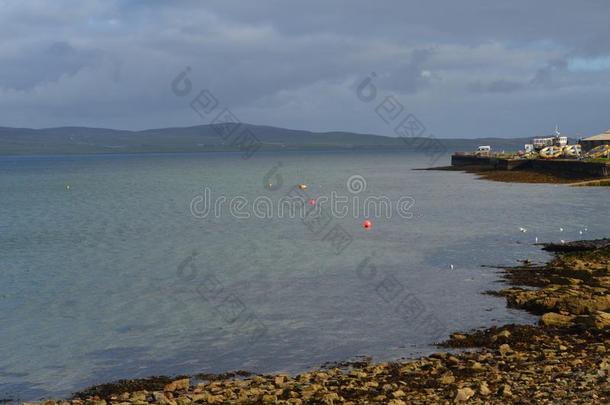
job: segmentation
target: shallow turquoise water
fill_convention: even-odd
[[[499,287],[497,271],[480,265],[511,264],[525,257],[543,261],[547,256],[532,245],[536,236],[543,242],[608,236],[607,195],[606,188],[570,188],[565,186],[504,184],[482,181],[464,173],[410,170],[428,165],[427,156],[392,152],[310,152],[306,153],[260,153],[245,161],[230,153],[175,155],[0,157],[0,398],[28,399],[64,395],[87,386],[120,378],[167,374],[226,371],[232,369],[293,372],[360,355],[370,355],[377,359],[397,359],[435,350],[430,344],[453,331],[513,322],[534,322],[526,313],[506,309],[503,300],[479,293]],[[367,188],[357,196],[386,196],[393,202],[405,195],[414,199],[413,218],[373,218],[373,229],[362,229],[363,214],[331,219],[354,240],[338,255],[324,232],[313,232],[298,218],[237,219],[225,211],[220,217],[194,218],[189,209],[191,200],[209,186],[214,198],[242,196],[251,202],[260,195],[276,201],[297,183],[307,183],[310,197],[335,193],[353,197],[345,183],[353,174],[364,177]],[[264,188],[270,170],[278,164],[283,183],[277,191]]]

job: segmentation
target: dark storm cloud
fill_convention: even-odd
[[[9,58],[2,63],[2,74],[0,78],[0,87],[7,89],[28,90],[42,83],[57,81],[64,76],[72,76],[85,67],[93,67],[101,61],[102,53],[94,49],[77,50],[65,41],[60,42],[40,43],[34,45],[31,49],[32,53],[22,53],[13,58]]]
[[[509,93],[524,90],[533,90],[539,87],[545,87],[549,89],[554,88],[560,88],[561,84],[557,82],[554,78],[558,73],[564,73],[568,66],[567,61],[563,59],[551,60],[546,66],[537,70],[534,75],[530,80],[520,81],[507,80],[501,79],[492,81],[487,83],[483,83],[479,81],[471,84],[470,89],[476,92],[503,93]]]
[[[354,84],[374,71],[380,95],[393,94],[439,136],[502,136],[527,135],[551,129],[559,122],[565,132],[592,132],[610,127],[598,105],[610,102],[610,40],[610,26],[605,22],[610,6],[606,1],[515,1],[505,4],[480,0],[450,1],[333,1],[289,2],[274,0],[256,2],[142,1],[0,1],[0,126],[33,126],[83,125],[128,128],[192,125],[200,122],[183,99],[177,99],[169,90],[170,80],[187,66],[192,66],[191,79],[197,88],[207,87],[243,120],[255,123],[318,130],[337,129],[388,134],[392,131],[374,114],[374,106],[362,103],[354,94]]]

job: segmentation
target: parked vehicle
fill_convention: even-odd
[[[491,146],[487,145],[480,145],[482,146],[478,146],[477,150],[475,153],[476,156],[488,156],[491,152]]]

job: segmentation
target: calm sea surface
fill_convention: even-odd
[[[541,242],[609,236],[608,189],[495,183],[479,180],[465,173],[410,170],[431,163],[425,155],[390,152],[303,152],[297,153],[259,153],[247,161],[232,153],[164,155],[0,157],[0,397],[27,400],[53,396],[65,396],[86,386],[123,378],[242,369],[261,372],[298,372],[331,361],[347,360],[366,354],[377,360],[397,359],[434,351],[430,344],[454,331],[507,323],[531,323],[535,317],[506,308],[503,300],[480,293],[500,288],[498,271],[481,265],[510,265],[523,258],[542,261],[548,257],[532,244],[537,236]],[[326,223],[285,217],[255,215],[254,200],[277,204],[293,185],[307,183],[309,197],[338,195],[347,198],[351,213]],[[364,231],[362,201],[370,197],[385,197],[393,203],[391,216],[368,213],[374,227]],[[207,187],[223,211],[203,218],[191,215],[190,202]],[[398,215],[394,204],[401,199],[415,202],[406,208],[413,218]],[[233,207],[242,218],[232,215],[228,202],[236,197],[241,207]],[[335,230],[352,242],[342,246]],[[361,186],[346,186],[351,176]],[[361,207],[352,215],[356,199]],[[448,164],[448,156],[436,164]],[[266,212],[263,203],[256,213]]]

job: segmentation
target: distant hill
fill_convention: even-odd
[[[260,150],[279,150],[346,149],[369,149],[374,148],[410,150],[416,151],[426,142],[426,138],[402,138],[344,132],[314,132],[245,124],[223,124],[226,131],[232,133],[225,141],[219,132],[219,128],[211,125],[155,129],[134,131],[80,127],[68,127],[36,129],[0,127],[0,155],[131,153],[230,151],[240,149],[233,140],[245,133],[253,134],[260,142]],[[530,142],[529,138],[504,139],[500,138],[480,138],[476,139],[437,139],[446,151],[471,150],[482,144],[491,145],[494,150],[517,150],[523,148],[523,144]]]

